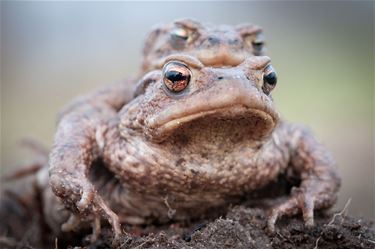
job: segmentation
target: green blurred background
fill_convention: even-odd
[[[4,174],[32,156],[20,148],[17,142],[24,137],[33,137],[50,146],[54,134],[56,113],[68,101],[79,94],[83,94],[97,87],[137,73],[140,66],[141,49],[145,35],[155,23],[168,22],[176,18],[187,17],[217,24],[238,24],[244,22],[253,22],[263,27],[266,35],[268,52],[278,73],[279,83],[274,92],[274,99],[280,111],[286,119],[308,125],[333,154],[344,177],[337,208],[342,208],[349,198],[353,198],[348,210],[353,214],[375,218],[374,189],[374,70],[374,2],[180,2],[155,2],[145,3],[117,2],[113,3],[97,2],[7,2],[1,1],[1,167]]]

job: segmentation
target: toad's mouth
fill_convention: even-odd
[[[265,122],[270,121],[272,126],[274,126],[274,121],[271,115],[261,110],[253,109],[249,109],[244,111],[241,109],[247,109],[240,106],[230,107],[220,108],[212,110],[191,114],[187,116],[179,118],[174,119],[163,124],[160,128],[166,131],[173,130],[182,125],[192,121],[207,116],[211,117],[215,117],[219,119],[229,119],[236,118],[234,119],[246,118],[247,115],[251,113],[251,114],[259,116],[259,118],[264,120]],[[240,110],[240,114],[236,116]]]
[[[221,107],[189,113],[183,113],[179,115],[166,118],[153,129],[152,140],[162,142],[168,137],[172,135],[184,134],[190,137],[200,136],[200,141],[204,136],[206,141],[210,140],[213,138],[225,137],[227,139],[234,139],[245,138],[253,140],[262,140],[270,134],[276,125],[278,120],[278,115],[274,111],[262,109],[261,108],[249,107],[239,104]]]

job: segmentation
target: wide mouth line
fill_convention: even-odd
[[[225,111],[233,109],[238,107],[239,108],[245,108],[247,112],[248,111],[253,111],[261,113],[266,116],[271,118],[274,124],[276,121],[276,117],[275,117],[271,114],[259,108],[255,107],[248,107],[242,104],[237,104],[233,105],[215,108],[208,110],[196,112],[194,112],[185,116],[181,117],[177,117],[171,120],[164,122],[163,123],[159,125],[159,128],[163,127],[166,128],[171,128],[175,126],[183,124],[201,117],[213,114],[220,113],[225,113]]]

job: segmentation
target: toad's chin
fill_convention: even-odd
[[[251,108],[240,105],[217,108],[193,113],[168,119],[153,130],[150,138],[156,142],[162,142],[171,136],[174,137],[179,137],[182,135],[191,139],[195,138],[207,142],[212,142],[216,143],[223,141],[235,143],[244,139],[249,140],[262,140],[266,138],[271,134],[277,123],[278,119],[278,114],[272,111],[256,108]]]

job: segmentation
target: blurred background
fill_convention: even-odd
[[[141,52],[144,37],[154,24],[171,21],[176,18],[187,17],[217,24],[238,24],[244,22],[251,22],[263,26],[266,36],[268,52],[278,73],[279,83],[273,94],[276,104],[285,119],[308,125],[332,153],[338,163],[343,179],[337,208],[341,210],[348,199],[353,198],[349,208],[349,213],[375,218],[374,144],[374,2],[183,2],[143,2],[139,3],[123,2],[108,3],[104,2],[1,2],[1,167],[2,175],[33,156],[20,148],[18,141],[26,137],[33,137],[47,145],[51,145],[55,127],[56,114],[63,105],[75,96],[131,75],[136,75],[140,68]]]

